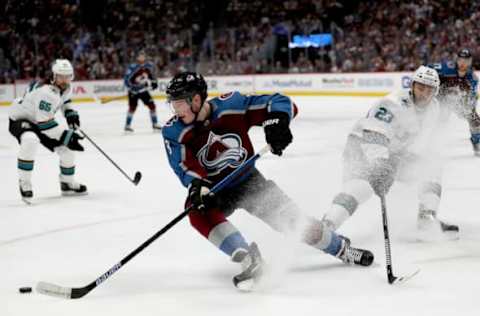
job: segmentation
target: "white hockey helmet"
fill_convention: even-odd
[[[69,76],[72,81],[74,78],[74,72],[73,67],[69,60],[65,59],[56,59],[53,63],[51,69],[54,79],[56,75],[60,75]]]
[[[412,80],[412,87],[414,82],[417,82],[434,88],[434,96],[438,95],[440,84],[440,80],[437,72],[435,69],[427,67],[422,65],[417,69],[413,75]]]

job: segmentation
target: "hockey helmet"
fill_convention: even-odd
[[[56,59],[52,65],[51,70],[53,74],[53,78],[55,79],[55,76],[58,75],[69,76],[71,81],[72,80],[74,79],[74,72],[73,67],[69,60],[65,59]]]
[[[191,101],[191,100],[195,94],[199,94],[202,100],[202,104],[206,99],[208,95],[207,91],[208,87],[206,82],[201,74],[198,74],[194,72],[181,72],[173,77],[167,86],[166,91],[167,97],[169,102],[175,100],[186,99]]]
[[[471,53],[469,49],[463,48],[465,49],[461,49],[457,54],[457,57],[460,58],[465,58],[467,59],[472,57]]]
[[[421,65],[415,72],[412,78],[412,87],[414,82],[417,82],[434,88],[434,94],[432,95],[436,96],[438,93],[440,85],[440,80],[437,71],[434,69]]]

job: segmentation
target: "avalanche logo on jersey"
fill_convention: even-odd
[[[242,143],[241,139],[237,134],[229,133],[222,135],[217,135],[210,131],[207,143],[198,151],[197,158],[207,171],[209,176],[218,174],[223,170],[228,167],[236,168],[242,164],[247,157],[248,153],[246,149],[242,147]]]
[[[143,84],[147,83],[149,79],[148,74],[145,70],[144,70],[140,72],[140,73],[134,80],[136,84]]]

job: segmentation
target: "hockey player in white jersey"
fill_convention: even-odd
[[[67,59],[56,59],[51,67],[52,77],[49,84],[41,84],[37,82],[32,82],[22,98],[14,100],[9,115],[9,131],[17,140],[20,146],[18,157],[19,187],[22,198],[26,203],[30,203],[33,196],[32,181],[32,172],[34,168],[34,162],[39,143],[51,151],[55,151],[60,157],[60,186],[63,195],[79,195],[87,193],[87,187],[75,181],[74,177],[75,171],[75,156],[74,151],[83,151],[83,146],[78,142],[83,138],[74,131],[80,126],[79,114],[71,108],[71,82],[74,77],[73,67]],[[60,126],[55,119],[55,115],[58,110],[62,111],[66,119],[69,129]]]
[[[393,93],[383,98],[371,108],[366,117],[359,120],[349,135],[344,153],[343,187],[341,192],[334,197],[331,207],[322,220],[332,231],[337,230],[343,222],[353,214],[361,203],[363,203],[374,194],[385,197],[395,179],[415,182],[418,186],[418,195],[419,205],[417,222],[418,238],[424,240],[436,239],[446,237],[457,238],[458,226],[446,224],[438,219],[437,215],[441,194],[441,162],[437,160],[441,126],[438,124],[442,122],[439,104],[435,97],[438,93],[440,81],[437,72],[431,68],[421,66],[414,72],[410,89]]]

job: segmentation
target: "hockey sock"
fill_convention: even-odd
[[[72,183],[74,182],[75,168],[75,166],[69,167],[60,166],[60,180],[61,182]]]
[[[131,112],[127,112],[126,122],[126,126],[130,126],[132,122],[133,118],[133,114],[135,114]]]
[[[471,140],[472,144],[476,144],[480,143],[480,133],[472,133],[471,136]]]
[[[440,183],[434,182],[426,182],[421,184],[418,197],[419,199],[420,209],[437,210],[439,206],[442,192],[442,187]]]
[[[157,115],[155,109],[151,110],[150,111],[150,116],[152,124],[152,125],[156,125],[158,122]]]
[[[26,172],[30,172],[33,170],[34,166],[34,161],[32,160],[23,160],[19,158],[18,160],[18,164],[17,165],[19,170],[25,171]]]
[[[315,248],[323,251],[334,256],[336,256],[340,250],[342,245],[342,238],[331,229],[326,221],[320,221],[313,219],[311,219],[308,224],[303,237],[303,241],[309,245]]]
[[[337,256],[339,253],[342,247],[342,239],[340,236],[333,232],[331,232],[331,236],[330,241],[328,245],[325,249],[323,249],[324,252],[329,254],[333,256]]]
[[[224,253],[231,257],[237,249],[248,249],[248,245],[241,233],[229,222],[225,221],[216,225],[216,226],[212,228],[208,235],[208,240],[220,249]]]
[[[31,183],[32,173],[34,166],[34,162],[32,159],[31,161],[23,160],[19,158],[18,161],[18,169],[19,179],[24,182],[27,183]]]

